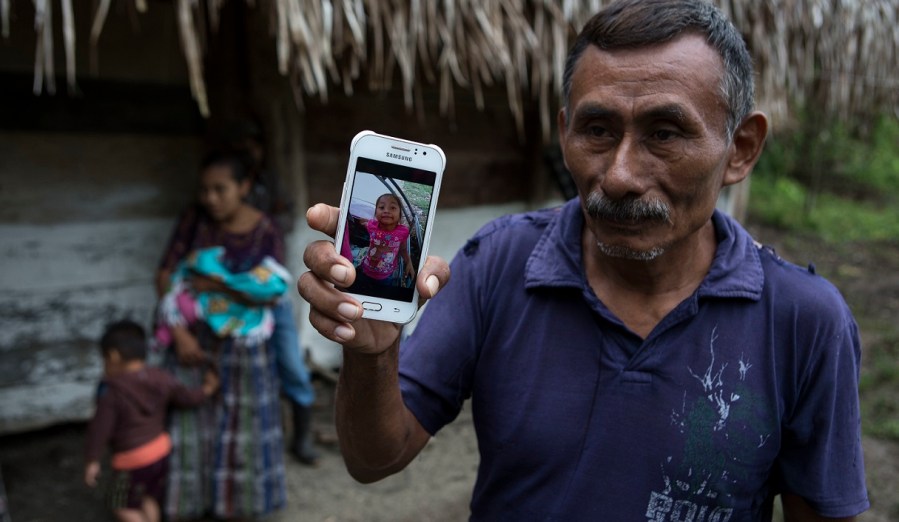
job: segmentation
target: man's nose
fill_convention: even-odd
[[[645,181],[641,172],[641,157],[640,146],[629,138],[624,138],[609,155],[609,160],[602,178],[601,185],[604,194],[613,199],[619,199],[634,195],[639,196],[645,191]]]

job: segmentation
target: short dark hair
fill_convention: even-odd
[[[737,127],[752,110],[754,101],[754,84],[752,60],[741,34],[718,8],[704,0],[617,0],[591,18],[578,35],[567,56],[563,78],[563,96],[567,120],[573,72],[581,55],[590,44],[604,50],[637,49],[671,41],[684,34],[691,32],[702,34],[721,57],[725,70],[721,85],[722,94],[728,108],[726,124],[729,139]]]
[[[251,163],[246,154],[226,148],[212,150],[207,153],[202,160],[200,166],[200,173],[211,167],[221,166],[228,167],[234,180],[240,183],[250,177],[250,167]]]
[[[147,344],[145,331],[143,327],[133,321],[125,319],[110,323],[106,328],[100,340],[101,353],[106,356],[113,350],[117,351],[124,361],[143,360],[147,357]]]
[[[399,197],[396,194],[388,192],[388,193],[381,194],[376,200],[376,205],[380,200],[381,198],[388,197],[393,198],[400,207],[402,207],[402,202]]]

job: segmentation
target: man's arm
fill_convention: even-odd
[[[364,483],[374,482],[403,469],[418,454],[431,437],[405,406],[401,396],[398,379],[398,341],[386,351],[377,355],[359,354],[350,349],[344,349],[344,357],[336,393],[336,425],[342,454],[349,472],[357,480]]]
[[[857,517],[833,518],[828,518],[818,515],[809,505],[804,499],[797,495],[785,493],[781,495],[785,522],[853,522]]]
[[[308,245],[304,253],[305,264],[310,270],[300,277],[297,285],[300,295],[310,303],[309,322],[325,337],[342,345],[344,356],[336,397],[336,424],[343,455],[349,472],[360,482],[373,482],[401,470],[413,459],[429,440],[429,435],[404,405],[399,387],[398,358],[401,325],[387,322],[362,319],[361,303],[334,286],[350,286],[356,277],[352,263],[338,253],[330,241],[317,241]],[[418,277],[417,286],[422,299],[432,298],[449,280],[449,267],[443,259],[429,257]],[[316,205],[307,211],[307,219],[311,228],[333,236],[337,224],[338,208]]]

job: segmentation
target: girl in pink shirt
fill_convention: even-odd
[[[374,217],[365,223],[370,239],[368,250],[361,262],[362,274],[382,284],[387,284],[391,286],[404,286],[402,281],[407,278],[414,278],[415,272],[407,247],[407,239],[411,233],[407,226],[400,223],[401,214],[399,198],[393,194],[387,193],[382,195],[377,199]],[[400,256],[404,262],[403,274],[397,274]]]

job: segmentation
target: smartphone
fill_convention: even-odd
[[[351,142],[349,162],[341,200],[335,247],[356,268],[356,278],[352,286],[340,288],[361,302],[365,318],[404,324],[412,320],[418,309],[418,294],[415,281],[427,255],[439,192],[446,161],[443,151],[437,146],[383,135],[367,130],[357,134]]]

